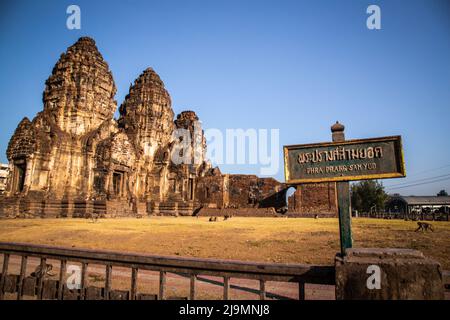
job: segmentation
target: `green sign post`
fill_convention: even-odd
[[[354,140],[345,140],[344,126],[338,122],[331,127],[333,142],[287,146],[284,147],[285,169],[285,176],[287,185],[297,185],[305,183],[336,182],[338,201],[339,227],[340,231],[341,253],[345,255],[345,249],[352,248],[351,213],[349,181],[369,179],[397,178],[406,176],[402,149],[401,136]]]

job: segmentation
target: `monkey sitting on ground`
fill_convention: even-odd
[[[35,271],[31,273],[31,277],[36,277],[38,278],[48,276],[54,276],[55,274],[50,271],[54,268],[53,267],[51,264],[45,264],[44,268],[43,269],[41,265],[38,265],[35,269]]]
[[[225,221],[232,218],[232,215],[224,215],[224,221]]]
[[[285,207],[277,208],[275,209],[276,213],[280,214],[284,214],[283,215],[287,213],[288,212],[288,208],[287,206],[283,206]]]
[[[418,226],[418,228],[414,231],[417,232],[420,230],[423,231],[428,231],[428,229],[432,231],[433,233],[434,231],[432,227],[432,224],[424,222],[417,222]]]
[[[209,222],[217,222],[217,220],[218,222],[217,217],[210,217]]]

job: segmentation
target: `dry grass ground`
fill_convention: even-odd
[[[338,223],[337,219],[240,218],[235,217],[227,221],[209,222],[207,217],[196,218],[190,217],[153,217],[142,219],[101,219],[94,223],[87,219],[21,219],[0,221],[0,241],[9,242],[21,242],[69,247],[139,252],[155,254],[243,260],[252,261],[303,263],[314,264],[332,264],[335,253],[339,251]],[[440,262],[444,269],[450,270],[450,222],[433,222],[435,232],[414,232],[417,222],[398,220],[382,220],[359,218],[353,219],[354,247],[392,247],[417,249]]]

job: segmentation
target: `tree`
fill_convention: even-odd
[[[436,195],[439,196],[448,196],[448,193],[444,190],[440,190],[438,194]]]
[[[379,210],[384,207],[384,204],[388,196],[384,191],[384,187],[381,183],[376,180],[366,180],[355,183],[351,187],[351,199],[352,209],[357,210],[360,212],[370,212],[371,208],[375,206]]]

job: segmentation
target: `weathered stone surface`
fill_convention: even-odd
[[[116,103],[114,99],[116,88],[112,75],[107,64],[98,50],[93,39],[86,37],[82,37],[64,53],[54,67],[51,75],[47,80],[43,98],[44,104],[44,110],[51,114],[60,129],[72,135],[82,135],[96,129],[105,121],[111,119],[116,109]]]
[[[42,299],[47,299],[52,300],[57,298],[57,293],[59,280],[52,280],[48,279],[43,281],[42,295]]]
[[[103,288],[90,286],[86,288],[85,296],[86,300],[103,300],[103,293],[104,289]]]
[[[17,291],[17,288],[19,276],[11,274],[6,276],[4,286],[4,292],[11,293],[13,293]]]
[[[153,69],[148,68],[138,77],[130,88],[129,92],[120,108],[120,117],[118,121],[120,127],[124,129],[127,134],[136,147],[139,153],[150,159],[154,157],[155,153],[159,147],[167,147],[170,141],[174,127],[173,119],[174,115],[171,105],[170,95],[165,88],[163,82]]]
[[[295,192],[289,197],[288,202],[289,212],[295,214],[302,216],[308,216],[318,214],[322,216],[330,216],[334,217],[338,215],[337,197],[336,190],[336,183],[315,183],[313,184],[306,184],[297,186]]]
[[[157,300],[157,298],[158,298],[156,294],[146,294],[142,293],[144,294],[138,294],[137,296],[137,300]]]
[[[63,296],[63,300],[79,300],[80,296],[80,290],[74,289],[75,290],[70,290],[66,287],[64,287]]]
[[[8,145],[7,152],[7,156],[8,160],[29,156],[35,152],[36,147],[36,143],[34,129],[29,119],[26,116],[19,124],[14,133]]]
[[[205,208],[233,209],[244,208],[280,208],[286,206],[286,186],[272,178],[260,178],[254,175],[223,175],[218,171],[212,170],[200,180],[197,186],[197,198],[202,203]]]
[[[336,299],[345,299],[402,300],[411,299],[424,300],[443,299],[444,295],[441,269],[439,263],[431,259],[424,257],[420,251],[409,249],[347,249],[345,257],[337,256],[335,261],[336,271]],[[366,282],[373,272],[368,273],[368,267],[373,265],[378,266],[381,272],[380,283],[380,289],[369,289]]]
[[[28,276],[28,277],[25,278],[23,284],[23,295],[30,296],[34,296],[36,293],[37,278]]]
[[[128,291],[120,290],[114,290],[110,292],[110,295],[109,299],[112,300],[128,300],[129,298],[129,293]]]

